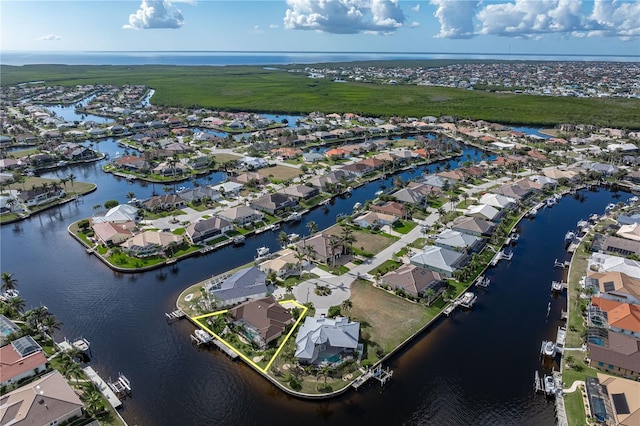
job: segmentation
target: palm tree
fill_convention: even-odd
[[[341,225],[342,230],[341,231],[341,239],[342,241],[344,254],[348,253],[348,249],[351,244],[357,240],[353,234],[353,231],[351,227],[345,225]]]
[[[83,373],[83,371],[79,364],[71,359],[71,362],[65,363],[63,366],[63,375],[69,379],[74,378],[77,384],[79,380]]]
[[[278,241],[282,248],[286,247],[289,241],[289,238],[285,231],[281,231],[278,235]]]
[[[14,277],[13,273],[5,272],[4,271],[1,275],[2,282],[1,287],[2,292],[4,293],[10,290],[15,290],[17,286],[18,280]]]
[[[63,325],[53,314],[49,314],[42,322],[42,326],[43,332],[44,333],[52,334],[54,331],[59,330],[62,325]]]
[[[305,258],[305,254],[302,252],[298,251],[298,249],[297,247],[294,255],[297,261],[297,267],[299,271],[299,273],[302,277],[302,262]]]
[[[332,257],[332,263],[335,268],[335,255],[337,251],[337,250],[341,245],[342,243],[339,237],[332,235],[330,238],[328,243],[329,247]]]
[[[353,305],[350,299],[347,299],[343,301],[341,305],[342,310],[346,312],[344,313],[348,313],[353,306]]]
[[[12,297],[7,299],[3,306],[4,308],[4,312],[7,317],[13,318],[17,318],[23,313],[25,305],[25,300],[20,297]]]
[[[130,200],[132,200],[136,197],[135,196],[134,192],[129,192],[126,194],[126,198]]]
[[[104,411],[103,399],[101,393],[93,387],[83,394],[83,398],[85,405],[85,409],[90,416],[94,417],[103,411]]]
[[[311,235],[315,234],[318,230],[318,227],[316,222],[314,221],[309,221],[306,226],[307,226],[308,229],[310,234]]]
[[[70,182],[72,187],[72,191],[75,192],[74,187],[74,182],[76,178],[76,176],[72,173],[70,173],[67,177],[68,181]]]

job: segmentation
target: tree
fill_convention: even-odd
[[[278,241],[282,248],[286,247],[289,241],[289,238],[285,231],[281,231],[278,236]]]
[[[345,314],[349,314],[348,313],[353,306],[353,305],[350,299],[347,299],[342,302],[341,307]]]
[[[94,417],[103,411],[104,411],[103,399],[101,393],[93,387],[92,387],[83,394],[83,398],[85,405],[85,409],[90,416]]]
[[[133,200],[135,197],[135,193],[133,192],[129,192],[126,194],[126,198],[129,200]]]
[[[344,254],[348,253],[348,249],[356,240],[355,236],[353,234],[353,230],[350,226],[341,224],[341,239],[342,241]]]
[[[334,235],[331,235],[328,243],[332,258],[332,266],[336,267],[335,266],[335,255],[337,251],[337,250],[342,244],[340,238]]]
[[[78,381],[79,383],[79,378],[83,375],[83,371],[79,364],[74,361],[67,355],[67,356],[71,361],[63,364],[63,374],[66,378],[71,379],[71,378],[75,379],[77,385]]]
[[[104,208],[108,210],[119,205],[119,202],[115,200],[109,200],[104,203]]]
[[[72,189],[72,191],[76,192],[75,191],[74,186],[74,182],[76,178],[76,176],[72,173],[71,173],[67,176],[67,180],[71,183]]]
[[[309,221],[306,226],[307,226],[308,229],[310,234],[311,235],[315,234],[318,230],[318,227],[316,222],[314,221]]]
[[[18,280],[15,278],[13,273],[5,272],[4,271],[1,275],[2,282],[1,287],[2,293],[4,293],[11,290],[15,290],[17,286]]]

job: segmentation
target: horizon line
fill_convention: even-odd
[[[492,52],[429,52],[407,51],[398,52],[384,51],[313,51],[295,50],[289,51],[267,50],[56,50],[52,51],[42,50],[5,50],[0,53],[45,53],[49,54],[72,53],[239,53],[262,54],[367,54],[402,55],[483,55],[506,56],[561,56],[582,57],[586,56],[595,57],[610,57],[614,56],[625,57],[640,57],[640,54],[610,53],[534,53],[526,53],[510,52],[506,53]]]

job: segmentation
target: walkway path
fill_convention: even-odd
[[[585,385],[585,382],[583,381],[577,380],[573,382],[573,383],[570,388],[564,389],[563,388],[563,393],[571,393],[575,392],[578,388],[578,386]]]

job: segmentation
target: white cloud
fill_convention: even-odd
[[[413,28],[420,27],[421,24],[418,22],[414,21],[409,24],[409,27]]]
[[[174,28],[181,28],[184,22],[184,19],[181,11],[168,0],[142,0],[140,7],[137,11],[129,16],[129,23],[124,25],[123,28],[128,29],[135,29]],[[194,3],[190,1],[181,1],[188,3]]]
[[[340,34],[355,34],[359,33],[380,34],[391,34],[404,25],[406,19],[402,10],[398,4],[398,0],[287,0],[288,7],[283,20],[285,29],[298,29]]]
[[[269,28],[274,29],[279,28],[279,25],[277,24],[271,24],[270,23]]]
[[[440,23],[440,30],[436,37],[439,38],[471,38],[474,34],[474,27],[473,18],[479,2],[473,1],[431,0],[431,4],[437,7],[434,15]]]
[[[602,32],[598,35],[614,36],[625,40],[629,40],[640,36],[640,0],[633,3],[626,3],[615,0],[611,1],[595,0],[593,11],[589,18],[592,20],[595,31]]]
[[[481,0],[460,1],[446,0],[429,0],[436,8],[434,15],[440,22],[440,30],[436,37],[445,38],[468,38],[480,35],[494,35],[512,37],[538,39],[547,34],[557,34],[576,37],[595,36],[617,37],[623,40],[630,40],[640,37],[640,0],[593,0],[593,9],[591,13],[585,11],[592,1],[578,0],[515,0],[502,2]]]
[[[490,4],[480,10],[477,15],[480,25],[479,33],[506,36],[513,36],[531,38],[547,33],[567,33],[584,30],[585,20],[581,11],[582,5],[582,0],[516,0],[512,3]]]
[[[420,4],[419,3],[417,4],[410,9],[414,12],[419,12],[420,8]]]
[[[61,40],[62,38],[61,36],[53,34],[48,34],[38,38],[37,40],[44,41]]]

